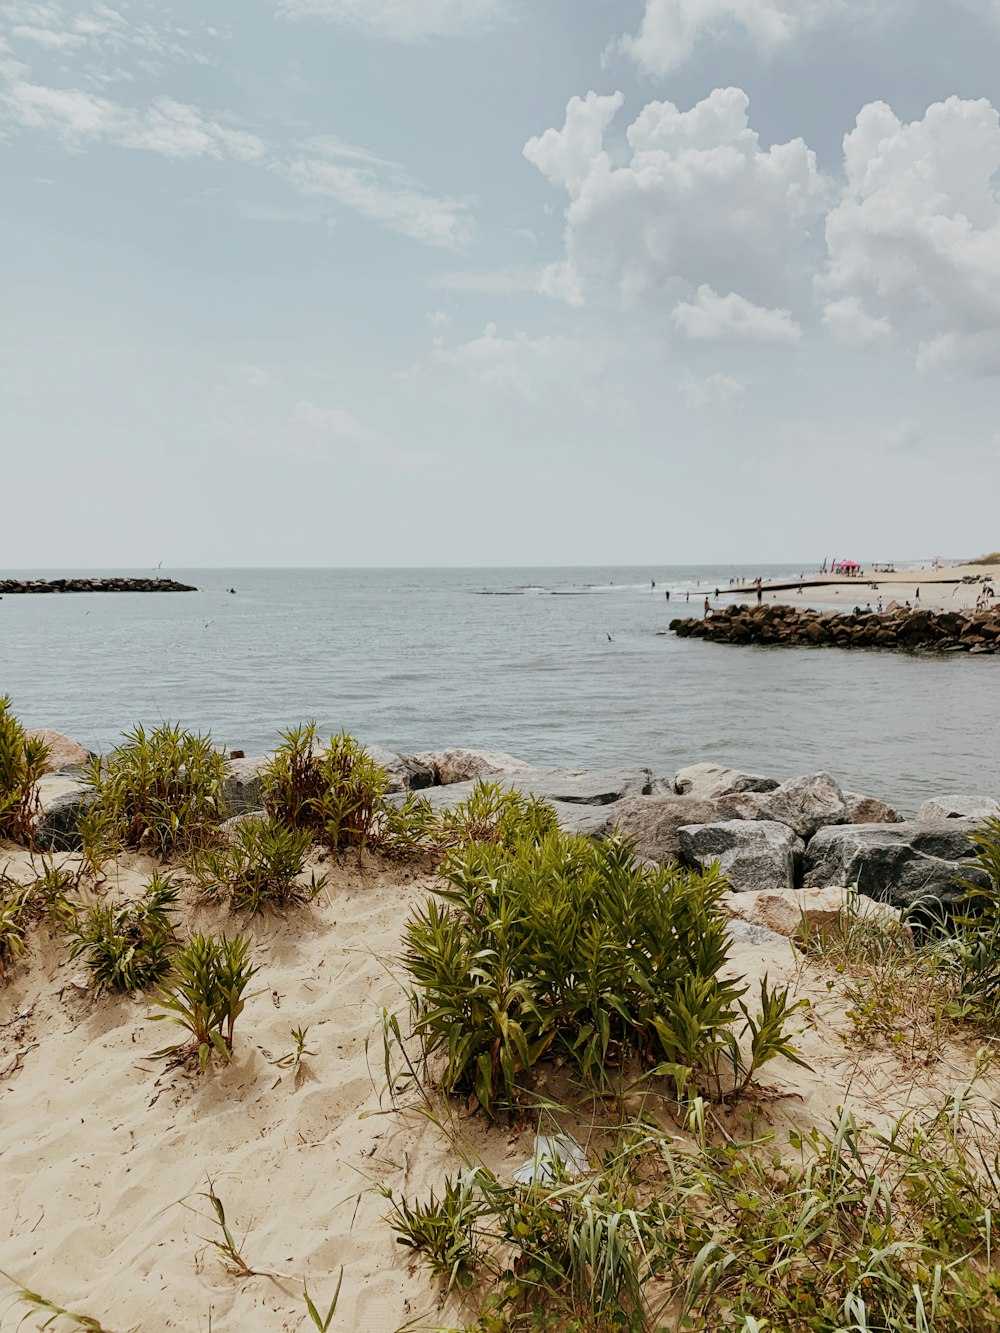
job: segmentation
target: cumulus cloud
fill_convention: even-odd
[[[679,386],[681,395],[687,405],[694,409],[702,409],[714,403],[732,403],[742,398],[745,392],[745,386],[740,382],[719,372],[714,373],[699,379],[688,370],[682,376]]]
[[[692,340],[741,340],[792,343],[801,339],[802,330],[787,310],[756,306],[737,293],[720,296],[706,283],[698,288],[694,301],[677,303],[671,316],[676,326]]]
[[[890,321],[883,317],[876,318],[868,314],[857,297],[845,297],[829,303],[824,308],[823,322],[836,341],[846,346],[860,348],[892,342],[894,335]]]
[[[895,330],[917,345],[919,366],[966,365],[973,370],[1000,372],[1000,196],[995,180],[1000,167],[1000,115],[987,99],[971,101],[953,97],[929,107],[923,119],[904,124],[884,102],[864,106],[844,143],[847,184],[843,196],[826,221],[828,264],[817,285],[829,299],[825,320],[835,334],[847,324],[870,342]]]
[[[564,258],[549,268],[540,286],[549,294],[578,304],[593,295],[630,304],[645,299],[673,304],[702,283],[765,307],[788,304],[807,285],[816,261],[810,229],[824,213],[831,186],[817,168],[815,155],[800,138],[764,149],[748,120],[749,98],[740,88],[721,88],[686,112],[669,102],[654,101],[645,106],[625,133],[627,152],[613,156],[603,146],[610,121],[623,102],[620,94],[571,99],[563,126],[529,140],[524,154],[550,181],[568,191]]]
[[[412,42],[436,36],[488,30],[507,17],[510,9],[509,0],[282,0],[278,10],[283,16],[295,19],[316,18],[330,20],[399,42]]]
[[[619,46],[646,72],[659,76],[671,73],[686,61],[703,38],[734,30],[740,31],[762,50],[769,52],[787,44],[801,32],[816,26],[844,8],[844,0],[647,0],[638,34],[623,37]],[[852,0],[855,9],[860,7],[858,0]]]
[[[536,381],[566,368],[568,363],[575,360],[576,345],[569,339],[556,335],[533,337],[522,331],[515,331],[510,335],[500,334],[497,324],[490,322],[480,336],[448,347],[441,339],[436,339],[432,354],[433,360],[440,365],[455,367],[481,384],[512,392],[527,399],[533,397]]]

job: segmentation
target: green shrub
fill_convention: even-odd
[[[162,978],[170,967],[171,955],[177,944],[170,910],[176,906],[178,893],[170,877],[153,874],[142,897],[135,902],[116,907],[106,903],[99,904],[82,914],[70,932],[74,939],[70,952],[71,959],[82,956],[91,978],[91,983],[98,994],[107,989],[129,992],[145,989]]]
[[[42,740],[30,737],[12,713],[10,696],[0,696],[0,840],[6,839],[23,844],[31,843],[34,823],[40,810],[37,783],[44,773],[50,751]]]
[[[164,724],[147,733],[141,725],[124,735],[123,742],[107,757],[93,759],[86,775],[96,795],[84,823],[98,856],[116,843],[166,857],[195,847],[216,830],[221,817],[221,793],[225,762],[208,737],[196,735],[171,724]]]
[[[546,1054],[566,1060],[588,1087],[600,1089],[631,1060],[672,1079],[678,1095],[698,1087],[716,1099],[735,1095],[759,1066],[778,1053],[797,1059],[784,1034],[788,994],[762,988],[762,1014],[754,1020],[740,1002],[746,988],[735,978],[721,976],[729,951],[728,924],[718,904],[726,885],[719,873],[645,867],[634,858],[629,842],[616,838],[603,843],[550,831],[535,839],[505,843],[470,843],[449,855],[440,871],[446,884],[407,924],[403,962],[413,981],[414,1026],[426,1056],[444,1055],[443,1088],[471,1094],[488,1113],[513,1103],[530,1085],[533,1069]],[[751,1061],[744,1065],[733,1026],[742,1013],[752,1039]]]
[[[326,748],[317,749],[315,723],[308,723],[282,732],[282,741],[261,776],[265,808],[269,815],[295,829],[307,830],[332,850],[362,848],[377,840],[384,823],[385,797],[389,782],[388,775],[351,736],[343,733],[331,738]]]
[[[157,1055],[170,1055],[197,1050],[201,1071],[205,1071],[210,1055],[215,1052],[228,1062],[232,1054],[235,1023],[245,1007],[244,991],[259,968],[249,963],[250,940],[246,937],[208,937],[195,933],[188,945],[174,955],[168,983],[154,1003],[165,1012],[152,1015],[154,1021],[167,1021],[180,1025],[190,1033],[191,1041],[163,1049]]]
[[[29,892],[24,886],[0,873],[0,978],[4,974],[9,963],[24,954],[27,948],[26,937],[29,920]]]
[[[943,942],[940,951],[957,979],[959,995],[949,1009],[954,1017],[985,1025],[992,1033],[1000,1029],[1000,815],[987,820],[969,836],[976,848],[976,856],[971,866],[985,871],[991,881],[988,889],[966,880],[967,893],[964,913],[957,916],[947,927],[953,934]]]
[[[195,853],[188,864],[188,869],[202,890],[213,895],[221,893],[227,896],[234,910],[245,910],[253,914],[269,906],[281,908],[313,899],[326,881],[326,875],[319,880],[313,875],[308,886],[299,882],[312,840],[309,830],[295,830],[272,818],[252,819],[239,821],[234,830],[232,844],[222,848],[207,848]]]
[[[841,1112],[828,1131],[791,1136],[793,1152],[784,1156],[766,1139],[713,1146],[704,1138],[680,1143],[645,1125],[617,1129],[596,1168],[582,1177],[509,1185],[479,1164],[423,1201],[410,1202],[383,1188],[398,1241],[417,1252],[448,1290],[460,1286],[477,1312],[476,1333],[543,1330],[600,1333],[678,1329],[717,1333],[995,1333],[1000,1327],[1000,1269],[993,1231],[1000,1193],[994,1122],[960,1133],[969,1106],[951,1103],[938,1115],[900,1119],[885,1136],[862,1133],[850,1112]]]
[[[459,847],[468,843],[495,843],[507,846],[522,842],[535,842],[558,830],[558,819],[552,807],[539,799],[501,788],[499,784],[479,781],[466,800],[450,810],[443,811],[439,817],[437,829],[431,832],[431,839],[440,846]]]

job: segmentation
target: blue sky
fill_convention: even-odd
[[[0,252],[4,258],[0,409],[5,515],[2,566],[493,564],[801,560],[848,547],[868,559],[970,554],[1000,545],[995,496],[1000,472],[1000,10],[999,0],[619,0],[254,0],[170,4],[0,0]]]

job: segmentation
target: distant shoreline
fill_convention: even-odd
[[[0,580],[0,597],[7,595],[18,595],[121,592],[158,593],[198,591],[197,587],[180,583],[168,578],[149,579],[124,577],[95,578],[69,578],[22,580]]]

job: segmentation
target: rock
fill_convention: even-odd
[[[377,746],[365,746],[366,750],[370,757],[386,771],[390,778],[389,792],[424,790],[436,784],[435,772],[432,767],[417,757],[387,750]]]
[[[956,819],[970,819],[981,821],[1000,815],[997,801],[981,795],[958,795],[937,797],[924,802],[918,810],[917,821],[922,823]]]
[[[847,822],[854,824],[903,823],[903,816],[886,803],[876,798],[855,793],[843,792],[844,798],[847,808]]]
[[[848,815],[844,793],[834,778],[826,773],[820,772],[807,777],[793,779],[767,794],[759,801],[757,819],[775,821],[788,825],[799,837],[808,840],[821,828],[846,822]]]
[[[918,822],[830,827],[820,830],[807,845],[805,860],[805,886],[856,885],[861,894],[906,910],[924,899],[950,910],[967,892],[960,881],[969,880],[988,890],[990,879],[983,870],[963,863],[975,853],[969,835],[977,826],[975,821],[948,820],[936,823]]]
[[[513,791],[545,801],[556,808],[576,806],[599,809],[615,806],[627,795],[638,795],[650,789],[654,780],[649,769],[626,769],[595,772],[568,770],[541,771],[530,769],[514,774],[486,777],[483,781],[496,783],[502,790]],[[450,809],[467,799],[478,784],[478,780],[438,786],[419,792],[437,810]],[[597,825],[610,829],[610,817],[602,816]],[[582,830],[583,814],[575,818]]]
[[[62,770],[79,768],[87,764],[93,756],[91,752],[74,740],[51,728],[41,728],[28,731],[27,735],[31,738],[41,740],[48,746],[50,751],[45,769],[45,773],[56,773]]]
[[[786,939],[783,935],[753,923],[733,918],[730,925],[729,932],[731,941],[738,945],[748,945],[754,947],[766,947],[786,943]]]
[[[680,858],[685,864],[706,869],[715,861],[736,893],[763,890],[793,890],[805,844],[783,823],[765,821],[747,822],[736,820],[712,824],[680,827],[678,831]]]
[[[710,802],[689,796],[637,796],[625,797],[610,807],[615,827],[619,833],[632,839],[637,856],[664,865],[677,861],[680,852],[679,829],[686,826],[718,823],[742,818],[735,804],[736,798],[721,798]]]
[[[768,890],[725,895],[721,905],[732,917],[786,937],[796,937],[817,932],[828,934],[839,931],[844,921],[856,916],[865,919],[878,919],[898,926],[913,940],[907,926],[901,926],[901,910],[854,893],[842,887],[829,887],[777,892]],[[852,917],[845,918],[845,911],[850,912]]]
[[[222,791],[224,814],[231,816],[263,809],[263,799],[261,775],[270,760],[270,756],[264,755],[231,760],[226,763]]]
[[[415,763],[433,772],[435,785],[447,785],[524,772],[531,769],[531,765],[506,753],[465,749],[451,749],[440,752],[423,753],[411,757]]]
[[[35,843],[42,851],[78,851],[82,845],[78,829],[79,816],[92,805],[95,798],[92,788],[73,778],[50,777],[40,780],[39,790],[42,812],[34,830]]]
[[[675,775],[672,785],[673,793],[708,800],[740,792],[766,792],[776,789],[779,785],[777,780],[710,763],[701,763],[680,769]]]
[[[610,836],[614,828],[614,805],[586,805],[553,801],[551,804],[557,815],[560,828],[563,832],[602,840]]]

